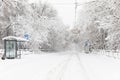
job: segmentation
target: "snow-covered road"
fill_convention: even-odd
[[[34,54],[26,55],[22,56],[22,59],[8,60],[3,60],[5,61],[0,60],[0,80],[120,80],[120,75],[119,77],[120,71],[120,60],[117,60],[103,56],[92,54],[84,54],[73,51],[71,51],[66,52],[57,53],[39,54]]]
[[[85,70],[83,65],[80,60],[79,54],[78,54],[74,52],[73,53],[68,55],[70,56],[67,58],[68,59],[63,61],[51,70],[50,69],[48,76],[50,76],[46,79],[48,80],[89,80],[89,78]]]

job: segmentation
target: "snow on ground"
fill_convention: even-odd
[[[119,77],[120,71],[120,60],[104,56],[100,55],[102,56],[98,55],[94,55],[93,54],[89,55],[82,55],[81,57],[81,61],[84,65],[85,70],[86,68],[87,73],[89,76],[90,80],[120,80],[120,75]]]
[[[80,53],[73,51],[66,51],[68,52],[54,53],[49,53],[35,54],[23,55],[21,59],[7,60],[9,59],[4,60],[0,60],[0,80],[120,80],[120,75],[119,77],[120,71],[120,61],[119,59],[115,59],[100,55],[92,54],[86,54]]]

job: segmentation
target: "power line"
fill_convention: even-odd
[[[77,16],[77,10],[78,6],[85,4],[87,4],[85,3],[81,4],[76,0],[72,3],[51,3],[54,5],[63,6],[67,6],[71,5],[74,6],[75,13],[74,18],[75,19],[74,26],[76,26],[77,18],[76,20]],[[87,3],[88,4],[88,1]]]
[[[54,5],[61,5],[59,6],[66,5],[66,6],[69,5],[77,5],[78,6],[87,4],[91,2],[95,2],[93,1],[83,3],[77,2],[77,0],[75,2],[69,3],[65,2],[65,3],[60,2],[58,3],[51,3]]]
[[[76,2],[70,3],[51,3],[54,5],[63,6],[67,5],[65,6],[74,5],[75,7],[75,17],[74,15],[75,19],[74,26],[76,26],[77,20],[77,10],[78,6],[84,5],[92,2],[95,2],[96,0],[91,1],[80,4],[82,3],[80,3],[76,0],[74,1]],[[49,0],[47,0],[47,1],[48,1]]]
[[[66,5],[67,6],[71,5],[75,6],[75,17],[74,15],[75,19],[75,26],[76,24],[76,19],[77,15],[76,17],[77,9],[77,8],[79,5],[83,5],[79,3],[78,4],[77,0],[74,1],[76,2],[70,3],[52,3],[53,5],[64,6]]]
[[[74,5],[74,3],[51,3],[54,5]]]

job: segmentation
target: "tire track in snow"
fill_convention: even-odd
[[[46,80],[66,80],[63,77],[66,77],[64,75],[67,70],[67,68],[72,66],[68,66],[69,63],[70,63],[70,65],[75,66],[75,65],[72,64],[73,62],[76,63],[76,61],[75,60],[78,60],[78,65],[79,65],[79,72],[80,72],[80,77],[79,78],[83,78],[82,80],[90,80],[88,75],[87,75],[87,71],[85,69],[79,56],[79,54],[77,52],[74,52],[74,53],[70,54],[69,58],[67,60],[62,61],[61,63],[58,64],[57,66],[48,72],[48,76]],[[73,75],[76,75],[76,74],[72,73]],[[74,68],[72,70],[74,70]],[[78,66],[77,66],[78,67]],[[70,68],[71,69],[71,68]],[[69,69],[68,69],[69,70]],[[83,77],[84,77],[84,78]]]
[[[58,65],[48,72],[47,79],[45,80],[62,80],[62,75],[63,77],[65,70],[66,72],[66,68],[68,67],[68,64],[72,58],[72,54],[70,52],[70,56],[65,60],[58,64]]]
[[[79,53],[75,52],[77,53],[75,54],[77,59],[78,59],[80,67],[81,67],[83,75],[85,76],[86,80],[90,80],[90,79],[84,66],[80,58],[80,57]]]

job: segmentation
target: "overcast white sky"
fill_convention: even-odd
[[[73,26],[74,25],[74,21],[75,9],[75,4],[74,6],[75,0],[41,0],[42,2],[46,2],[46,1],[51,4],[52,4],[52,5],[58,12],[58,14],[64,23],[67,25]],[[91,1],[92,0],[77,0],[80,4],[84,4],[83,3]],[[29,0],[32,2],[37,2],[40,0]],[[78,7],[78,8],[82,8],[82,5]]]

